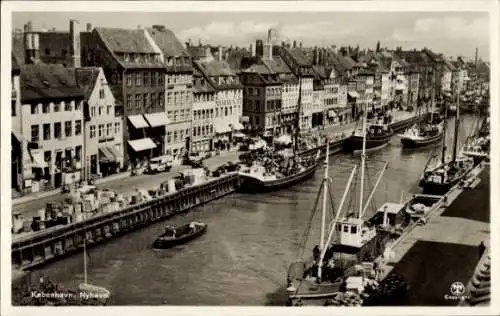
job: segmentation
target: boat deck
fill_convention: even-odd
[[[410,289],[404,305],[415,306],[456,306],[460,301],[445,299],[445,295],[450,295],[450,285],[455,282],[462,282],[465,286],[470,279],[479,260],[479,253],[478,246],[483,240],[488,248],[489,243],[490,219],[489,191],[490,185],[489,181],[490,173],[488,166],[477,176],[480,180],[479,184],[473,188],[464,191],[460,190],[448,193],[449,206],[435,211],[430,216],[426,225],[416,227],[393,248],[395,255],[385,268],[384,274],[394,273],[403,276],[410,285]]]

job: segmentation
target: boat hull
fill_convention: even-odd
[[[401,143],[403,148],[418,148],[426,146],[437,143],[438,141],[442,140],[443,135],[443,131],[438,134],[430,137],[419,139],[402,136],[401,139]]]
[[[422,193],[424,194],[439,195],[443,195],[447,194],[450,190],[462,180],[466,177],[470,170],[464,172],[459,176],[455,177],[451,180],[444,183],[438,183],[421,179],[419,185],[422,189]]]
[[[369,150],[381,148],[388,144],[393,134],[393,133],[381,136],[370,137],[366,139],[366,150]],[[344,142],[344,151],[349,152],[354,152],[362,150],[363,144],[363,136],[352,135],[351,137],[347,138]]]
[[[253,177],[244,173],[240,173],[240,179],[239,184],[236,188],[237,192],[244,193],[259,193],[270,192],[278,190],[289,187],[304,181],[313,177],[317,168],[320,163],[318,162],[307,168],[303,171],[292,176],[281,179],[266,181],[261,180]]]
[[[174,247],[188,242],[198,238],[207,232],[207,227],[206,223],[205,225],[201,227],[191,234],[179,237],[180,238],[172,239],[162,239],[158,238],[154,243],[153,247],[157,249],[166,249]]]

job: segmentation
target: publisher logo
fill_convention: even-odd
[[[450,291],[451,295],[447,294],[444,295],[444,299],[447,300],[465,300],[469,298],[465,294],[465,285],[461,282],[453,282],[450,287]]]

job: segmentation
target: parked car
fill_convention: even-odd
[[[168,155],[163,155],[165,156],[161,156],[153,158],[149,161],[148,167],[146,169],[146,173],[151,174],[153,174],[161,172],[168,171],[172,168],[173,158],[172,156]]]
[[[184,165],[188,165],[193,167],[194,168],[198,168],[203,166],[203,160],[206,158],[204,154],[196,153],[190,153],[192,154],[187,154],[184,156],[183,163]]]

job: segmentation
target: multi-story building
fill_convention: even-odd
[[[165,76],[166,70],[163,53],[146,30],[141,27],[137,29],[103,28],[95,28],[90,32],[81,33],[82,59],[82,64],[86,66],[99,66],[103,68],[109,86],[115,98],[115,115],[122,118],[123,138],[124,144],[123,148],[124,162],[126,166],[137,166],[140,161],[166,154],[166,127],[168,119],[165,109]]]
[[[314,80],[313,85],[313,99],[311,113],[312,113],[311,118],[311,126],[312,130],[322,130],[324,127],[325,108],[324,101],[325,94],[324,89],[324,85],[323,80]]]
[[[444,67],[443,71],[443,75],[441,79],[441,85],[442,93],[450,93],[452,88],[452,85],[453,73],[455,70],[454,66],[452,64],[448,59],[443,57]]]
[[[172,31],[167,29],[164,26],[156,25],[147,30],[156,45],[161,51],[163,60],[166,67],[166,95],[165,110],[168,116],[169,122],[166,127],[167,138],[166,145],[166,153],[172,155],[177,162],[180,162],[183,154],[191,147],[191,122],[193,115],[192,111],[193,93],[193,72],[192,59],[188,52]]]
[[[307,57],[300,48],[292,48],[282,47],[280,50],[280,55],[284,61],[292,71],[300,80],[300,89],[301,93],[300,98],[300,133],[309,133],[312,127],[312,114],[313,92],[314,89],[313,82],[317,75],[315,73]]]
[[[419,73],[414,67],[410,65],[407,73],[408,77],[408,99],[407,104],[412,107],[415,108],[417,107],[418,98],[419,94],[419,83],[420,85],[419,78],[420,74]]]
[[[205,152],[213,150],[214,126],[216,103],[216,89],[211,85],[210,81],[205,79],[203,75],[194,67],[193,79],[194,87],[193,86],[192,135],[192,140],[191,151],[195,153],[201,152]]]
[[[336,73],[334,69],[330,67],[329,68],[322,66],[313,66],[316,73],[321,77],[323,85],[323,126],[328,127],[336,125],[340,122],[344,109],[340,107],[340,80],[336,77]],[[315,96],[315,104],[317,108],[319,106],[318,102],[318,96]],[[318,94],[316,91],[313,93]]]
[[[83,153],[83,103],[84,95],[77,83],[74,68],[66,68],[56,65],[33,64],[21,66],[21,95],[22,99],[21,124],[23,171],[22,170],[23,190],[30,191],[38,191],[45,183],[50,187],[59,187],[65,184],[70,184],[81,179],[81,161]]]
[[[115,100],[102,69],[97,67],[76,68],[76,79],[78,84],[83,91],[84,95],[84,119],[83,123],[84,137],[84,141],[83,148],[84,152],[83,167],[83,179],[89,179],[95,175],[99,175],[105,176],[116,173],[123,167],[123,144],[122,121],[120,117],[115,116]]]
[[[342,79],[340,79],[339,86],[339,105],[338,109],[339,109],[337,112],[339,116],[339,120],[342,124],[346,124],[350,122],[350,117],[351,109],[349,109],[348,104],[348,87],[346,82]]]
[[[20,68],[15,56],[12,53],[11,60],[11,120],[12,124],[11,143],[11,187],[16,190],[19,190],[23,188],[23,167],[22,163],[23,145],[26,146],[26,142],[23,142],[22,131],[21,109]]]
[[[409,64],[409,68],[413,71],[418,73],[418,93],[416,105],[419,106],[429,106],[432,101],[433,92],[435,89],[434,83],[437,79],[435,77],[435,73],[433,63],[431,59],[427,54],[422,51],[412,50],[408,51],[398,51],[394,53]]]
[[[217,90],[214,123],[214,130],[215,134],[214,145],[215,149],[229,149],[231,141],[231,132],[244,129],[239,119],[242,115],[243,105],[243,88],[239,81],[238,77],[231,69],[228,64],[221,60],[215,60],[210,62],[203,62],[195,61],[193,64],[206,80],[209,80],[211,85]]]

